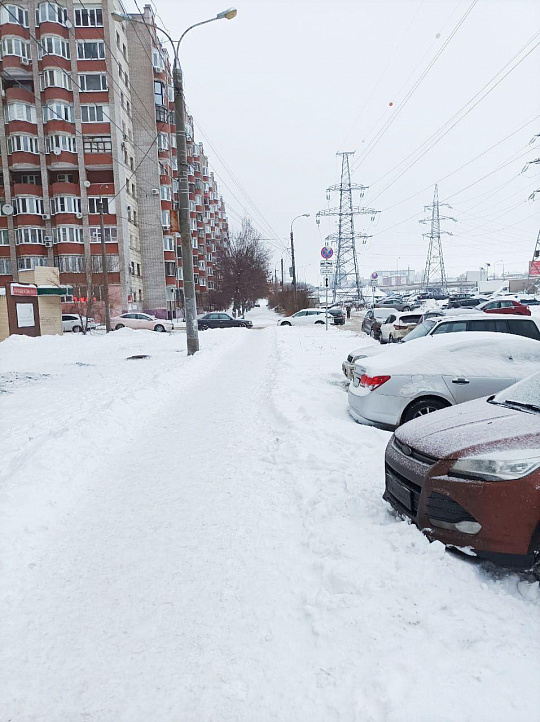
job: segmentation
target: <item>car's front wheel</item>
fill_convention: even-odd
[[[315,321],[315,325],[324,325],[325,322],[323,321]]]
[[[402,424],[412,420],[445,408],[449,406],[447,402],[441,399],[432,397],[425,397],[427,398],[419,399],[412,403],[405,411],[402,418]]]
[[[279,325],[284,326],[292,326],[292,324],[291,323],[287,321],[284,321]]]
[[[404,312],[407,312],[411,310],[411,307],[409,306],[404,306],[403,309]]]
[[[154,327],[154,331],[157,332],[165,332],[165,328],[163,325],[159,324],[158,324]]]
[[[115,330],[117,330],[121,329],[125,327],[123,324],[118,324],[115,326]]]

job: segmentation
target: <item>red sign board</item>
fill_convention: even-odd
[[[529,265],[529,275],[532,276],[540,276],[540,261],[531,261]]]
[[[15,296],[37,296],[37,286],[26,286],[18,284],[11,284],[11,294]]]

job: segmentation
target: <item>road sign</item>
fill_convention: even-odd
[[[377,280],[378,278],[378,274],[377,272],[373,272],[371,275],[371,279],[373,280]]]
[[[321,256],[325,259],[329,260],[328,259],[332,258],[333,254],[334,253],[332,248],[328,246],[324,246],[326,247],[321,248]]]
[[[320,263],[320,267],[323,268],[332,268],[333,266],[333,261],[323,260],[321,260]]]

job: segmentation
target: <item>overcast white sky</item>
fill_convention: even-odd
[[[295,222],[295,236],[300,280],[318,281],[319,250],[325,235],[335,230],[330,222],[315,223],[315,212],[327,206],[325,189],[340,177],[336,150],[355,150],[353,181],[371,187],[361,204],[383,210],[376,225],[360,216],[356,228],[374,236],[359,252],[361,275],[377,270],[409,267],[422,270],[427,248],[420,219],[424,204],[431,203],[434,183],[439,181],[440,199],[449,199],[457,222],[443,224],[455,234],[444,238],[445,262],[450,276],[491,262],[493,270],[525,270],[539,229],[540,193],[533,204],[526,198],[540,187],[540,164],[521,174],[525,162],[540,157],[540,139],[529,147],[528,143],[540,130],[540,48],[536,49],[411,168],[399,164],[443,126],[500,71],[505,72],[539,41],[540,5],[536,0],[479,0],[417,89],[403,106],[399,106],[470,7],[473,0],[238,0],[238,17],[194,29],[183,41],[182,58],[188,103],[218,179],[234,229],[242,215],[249,214],[266,237],[286,246],[291,218],[303,212],[312,216]],[[158,12],[174,37],[193,23],[213,16],[232,0],[158,0]],[[498,142],[497,146],[456,173],[452,173]],[[370,145],[391,117],[391,124],[374,145]],[[282,253],[275,247],[276,265]]]

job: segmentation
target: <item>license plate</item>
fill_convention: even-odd
[[[386,485],[388,492],[398,500],[404,507],[410,511],[412,511],[412,492],[398,481],[395,477],[387,473],[386,480]]]

